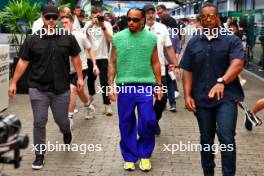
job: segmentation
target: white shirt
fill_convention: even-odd
[[[146,24],[145,29],[154,33],[157,37],[157,46],[159,59],[161,66],[161,75],[164,76],[166,75],[165,62],[166,59],[164,55],[164,47],[172,46],[172,44],[167,27],[165,25],[158,22],[155,22],[151,27]]]
[[[44,25],[43,19],[41,17],[39,18],[33,22],[32,29],[32,34],[41,29]]]
[[[72,35],[74,35],[80,47],[81,51],[80,53],[79,53],[82,65],[82,70],[86,69],[88,68],[87,61],[87,57],[88,59],[87,54],[88,56],[87,51],[87,49],[91,48],[91,45],[85,34],[79,31],[75,30],[73,30]],[[76,71],[71,61],[70,63],[70,74],[75,73]]]
[[[81,26],[79,21],[77,17],[75,16],[74,15],[73,29],[77,30],[81,29]]]
[[[88,34],[88,38],[91,43],[92,48],[95,53],[96,59],[108,59],[109,57],[109,51],[107,39],[105,37],[104,32],[101,28],[100,26],[94,25],[91,27],[92,22],[90,21],[85,24],[84,28],[87,34]],[[105,26],[106,30],[111,34],[109,35],[113,35],[112,25],[108,22],[104,21]]]

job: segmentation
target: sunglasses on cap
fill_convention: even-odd
[[[52,17],[53,20],[57,20],[58,18],[58,16],[56,15],[48,15],[44,16],[46,20],[50,20]]]
[[[203,22],[204,21],[208,19],[209,18],[211,20],[215,20],[218,16],[218,14],[207,14],[205,15],[201,15],[200,18]]]
[[[138,18],[135,18],[127,17],[127,22],[134,21],[132,22],[136,22],[135,23],[140,21],[142,19]]]

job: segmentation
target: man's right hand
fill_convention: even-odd
[[[110,90],[108,91],[107,89],[108,93],[108,97],[110,100],[111,101],[115,102],[116,100],[116,95],[114,86],[110,86]]]
[[[188,110],[188,111],[192,112],[196,112],[196,107],[194,99],[190,96],[186,97],[185,98],[185,106]]]
[[[8,93],[8,94],[11,99],[13,99],[16,94],[17,87],[15,83],[12,83],[9,88]]]
[[[157,90],[156,92],[155,90],[155,96],[156,100],[161,100],[163,96],[162,87],[161,85]]]

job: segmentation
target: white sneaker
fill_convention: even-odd
[[[112,116],[113,114],[113,112],[110,105],[106,105],[105,108],[104,114],[108,116]]]
[[[89,105],[87,106],[91,105],[94,100],[93,96],[89,96],[88,99],[87,105]]]
[[[180,95],[179,91],[175,91],[174,95],[175,93],[175,99],[178,99]]]
[[[95,116],[94,117],[95,109],[94,105],[90,104],[87,108],[86,106],[87,110],[87,115],[85,117],[86,120],[89,120],[94,118]]]
[[[74,113],[78,113],[79,112],[78,109],[74,109]]]
[[[73,118],[71,116],[69,119],[70,123],[70,128],[72,132],[73,130],[73,124],[74,126]]]

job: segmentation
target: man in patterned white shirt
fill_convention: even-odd
[[[168,69],[170,70],[174,70],[177,76],[179,76],[178,59],[174,51],[167,27],[164,25],[158,22],[156,22],[156,11],[154,6],[149,4],[148,6],[148,4],[144,6],[144,8],[146,15],[146,24],[145,29],[146,29],[156,34],[158,41],[157,39],[157,44],[159,60],[161,64],[161,68],[162,84],[166,86],[166,70],[165,66],[167,61],[164,55],[164,46],[170,58],[172,63],[174,63],[175,64],[170,64]],[[166,106],[167,98],[166,94],[164,94],[163,98],[160,100],[156,100],[154,106],[154,107],[156,114],[157,120],[158,122],[161,118],[165,107]],[[157,124],[156,135],[160,135],[160,129],[159,124]]]

